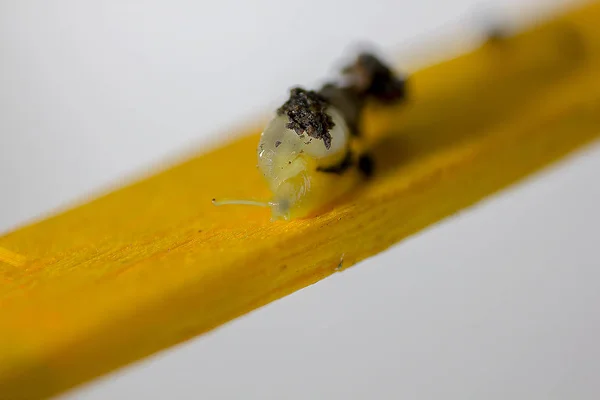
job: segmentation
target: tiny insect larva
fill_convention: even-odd
[[[214,205],[236,204],[269,207],[272,212],[272,219],[282,219],[286,220],[310,216],[349,191],[364,176],[368,177],[373,173],[374,161],[367,153],[360,149],[360,118],[365,104],[370,98],[385,103],[397,102],[405,97],[405,80],[395,75],[388,67],[372,54],[364,53],[359,55],[353,64],[343,69],[343,83],[327,83],[318,91],[307,90],[299,87],[291,88],[289,98],[277,111],[262,133],[257,150],[258,166],[266,181],[272,194],[270,201],[264,202],[249,200],[213,200]]]

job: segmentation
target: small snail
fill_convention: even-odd
[[[310,216],[349,191],[361,178],[370,176],[373,169],[373,161],[370,156],[357,149],[360,137],[359,124],[361,114],[367,100],[372,99],[387,103],[401,101],[405,95],[405,80],[394,75],[390,69],[372,54],[364,53],[359,55],[354,63],[343,70],[343,83],[327,83],[318,92],[297,87],[291,89],[289,98],[278,110],[261,135],[257,151],[259,169],[265,178],[273,197],[268,203],[249,200],[213,200],[214,205],[239,204],[269,207],[272,212],[272,219],[288,220]]]

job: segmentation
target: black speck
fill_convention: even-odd
[[[488,43],[498,44],[501,43],[505,42],[505,41],[508,37],[508,33],[505,28],[498,25],[492,25],[488,30],[486,34]]]
[[[275,146],[276,148],[279,147],[279,144],[280,146],[282,142],[278,140],[275,142]]]
[[[362,154],[364,155],[361,155],[358,161],[358,167],[361,172],[367,177],[371,177],[373,175],[374,171],[374,161],[371,155],[366,154]]]

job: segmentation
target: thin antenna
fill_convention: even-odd
[[[271,207],[277,204],[276,203],[270,202],[265,202],[250,200],[227,200],[229,199],[220,200],[212,199],[212,203],[216,206],[229,205],[245,205],[263,207]]]

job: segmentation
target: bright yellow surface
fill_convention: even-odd
[[[215,327],[229,320],[334,273],[343,254],[343,269],[392,245],[407,236],[475,202],[597,137],[600,133],[600,26],[600,6],[592,6],[503,43],[489,44],[471,54],[419,72],[410,79],[410,102],[396,109],[374,111],[366,124],[375,144],[377,177],[320,217],[305,220],[270,223],[267,209],[247,207],[213,207],[212,197],[266,197],[266,187],[255,167],[256,133],[87,204],[0,237],[0,399],[43,398]]]

